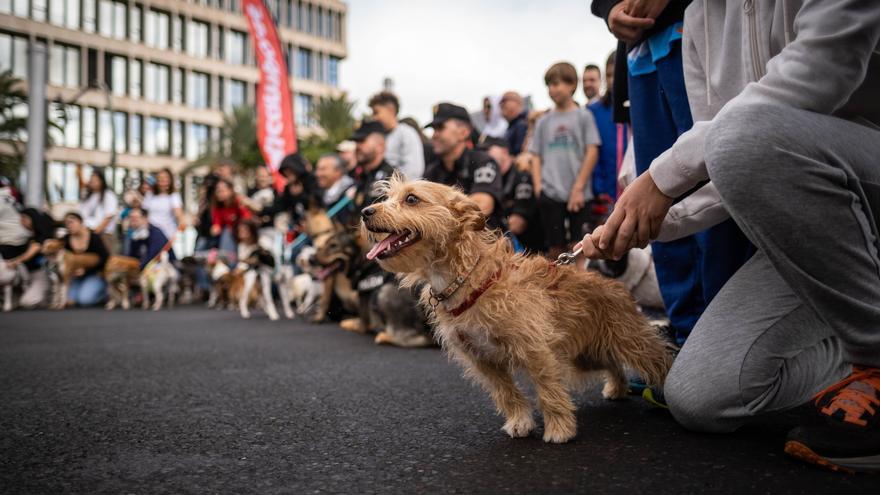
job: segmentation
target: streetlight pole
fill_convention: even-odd
[[[46,93],[47,49],[45,44],[31,40],[29,44],[29,59],[28,102],[29,110],[27,123],[28,139],[26,150],[27,191],[25,200],[28,207],[43,208],[45,201],[44,193],[45,169],[44,165],[46,132]]]

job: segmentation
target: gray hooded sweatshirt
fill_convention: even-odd
[[[783,106],[836,116],[880,130],[880,0],[694,0],[685,13],[682,47],[685,81],[694,123],[693,128],[680,136],[674,145],[651,163],[650,172],[658,188],[669,197],[678,197],[709,179],[705,162],[706,134],[715,119],[733,108],[748,105],[767,106],[770,113],[773,106]],[[672,208],[664,221],[658,240],[667,241],[686,236],[720,223],[729,217],[714,186],[710,182]]]

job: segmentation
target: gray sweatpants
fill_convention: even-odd
[[[706,161],[709,173],[734,220],[760,251],[734,275],[710,304],[683,347],[666,381],[665,395],[673,415],[684,426],[698,431],[730,432],[760,414],[788,409],[805,403],[824,388],[849,374],[852,363],[880,367],[880,264],[877,222],[880,217],[880,131],[833,117],[781,107],[748,107],[735,110],[717,120],[707,137]]]

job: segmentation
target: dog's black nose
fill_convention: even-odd
[[[376,212],[375,208],[371,207],[366,207],[361,212],[363,217],[366,218],[370,217],[376,213]]]

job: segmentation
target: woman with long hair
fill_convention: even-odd
[[[169,168],[165,168],[155,173],[155,182],[152,188],[152,193],[143,199],[143,208],[149,212],[150,223],[159,228],[168,240],[173,240],[184,220],[182,199],[179,193],[175,191],[174,176]]]
[[[79,306],[93,306],[103,301],[106,297],[106,284],[100,273],[103,269],[109,256],[109,252],[99,236],[91,231],[85,224],[82,216],[75,212],[71,212],[64,216],[64,225],[69,234],[64,238],[65,249],[78,254],[89,253],[97,254],[100,262],[90,270],[79,269],[70,285],[68,300]]]
[[[103,174],[98,170],[94,170],[86,185],[87,196],[80,204],[79,211],[85,226],[101,238],[108,252],[113,252],[115,244],[115,233],[119,204],[116,196],[109,187]]]

